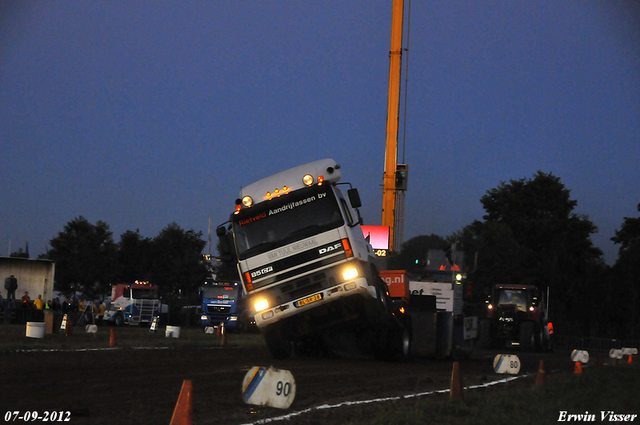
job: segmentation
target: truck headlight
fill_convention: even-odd
[[[358,272],[357,268],[350,268],[343,271],[343,276],[344,280],[351,280],[356,278],[357,276],[358,278]]]
[[[205,315],[201,315],[201,320],[206,320],[209,318]]]
[[[269,308],[269,304],[268,300],[264,299],[260,299],[254,303],[254,308],[256,312],[258,312],[266,309]]]

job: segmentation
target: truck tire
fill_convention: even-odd
[[[268,348],[272,356],[276,359],[286,359],[291,357],[292,351],[292,343],[288,340],[283,337],[282,333],[279,329],[275,329],[269,330],[268,328],[264,334],[265,341]]]
[[[114,324],[117,326],[123,326],[124,324],[124,318],[122,314],[119,313],[115,315],[114,320]]]
[[[535,339],[536,341],[535,332],[535,322],[522,322],[520,325],[520,347],[524,350],[529,351],[533,351],[535,348]]]
[[[484,319],[480,321],[480,328],[479,345],[481,349],[487,349],[492,347],[491,330],[491,320]]]

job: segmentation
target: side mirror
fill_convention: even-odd
[[[348,190],[348,196],[352,207],[355,208],[359,208],[362,206],[358,191],[354,188]]]
[[[216,228],[216,235],[220,238],[226,235],[226,230],[224,226],[225,225],[221,225]]]

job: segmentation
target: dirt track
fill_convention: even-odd
[[[71,411],[71,424],[156,424],[169,423],[184,379],[191,379],[193,384],[194,424],[242,424],[328,404],[395,396],[450,387],[452,361],[419,359],[409,363],[379,362],[367,359],[333,358],[294,358],[284,361],[274,361],[264,346],[253,347],[231,346],[226,347],[145,349],[119,348],[110,350],[34,352],[8,351],[0,353],[0,371],[3,383],[0,389],[0,414],[4,415],[7,410],[28,411]],[[244,376],[251,366],[270,366],[291,371],[296,381],[297,391],[295,400],[288,410],[253,407],[244,403],[241,396],[241,387]],[[373,405],[317,410],[294,417],[288,424],[341,423],[350,418],[376,413],[378,407]],[[460,364],[465,387],[498,378],[492,368],[493,353],[488,352]],[[533,382],[540,358],[544,357],[548,371],[560,369],[569,371],[568,352],[554,355],[521,354],[522,366],[521,373],[531,373]]]

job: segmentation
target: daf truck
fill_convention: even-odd
[[[391,300],[386,285],[379,276],[372,247],[364,238],[361,228],[362,220],[358,209],[361,205],[358,193],[349,183],[341,183],[341,166],[331,159],[324,159],[295,167],[268,177],[242,188],[230,220],[216,229],[223,255],[235,254],[239,274],[256,322],[274,358],[288,358],[294,350],[302,352],[321,346],[346,331],[358,336],[361,344],[368,345],[381,354],[407,346],[398,337],[403,326],[395,317]],[[345,185],[349,187],[345,195],[342,189]]]

